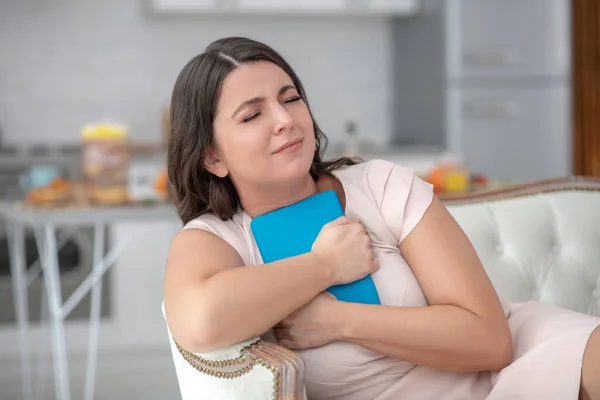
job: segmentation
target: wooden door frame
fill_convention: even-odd
[[[600,177],[600,0],[572,0],[572,77],[573,128],[572,132],[573,146],[573,174],[578,175]]]

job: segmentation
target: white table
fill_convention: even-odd
[[[33,385],[28,315],[28,302],[27,293],[29,284],[41,270],[48,298],[50,331],[55,382],[55,394],[57,400],[71,400],[64,324],[65,318],[91,289],[91,299],[90,322],[84,400],[92,400],[94,395],[100,314],[102,276],[115,262],[120,254],[130,242],[131,236],[114,244],[106,253],[104,239],[107,226],[112,222],[137,221],[175,220],[177,216],[173,206],[165,204],[153,205],[141,205],[104,208],[95,207],[76,209],[25,209],[14,203],[0,203],[0,217],[7,221],[10,246],[10,256],[11,272],[19,339],[23,396],[27,400],[33,400]],[[94,226],[94,242],[93,251],[94,265],[92,271],[66,301],[62,302],[58,260],[58,249],[55,228],[79,225]],[[33,228],[40,257],[40,268],[31,268],[29,274],[25,264],[25,227]]]

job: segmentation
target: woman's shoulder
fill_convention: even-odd
[[[227,220],[223,220],[213,213],[208,212],[200,215],[191,220],[184,225],[182,229],[184,230],[189,229],[201,229],[210,231],[214,233],[222,229],[227,228],[231,228],[233,218]]]
[[[416,175],[414,169],[383,159],[372,159],[353,165],[344,167],[336,171],[335,175],[345,184],[358,185],[368,190],[377,198],[383,195],[384,190],[391,176],[396,180],[399,180],[411,184]]]
[[[193,229],[200,229],[211,233],[221,238],[233,247],[239,254],[246,265],[250,265],[253,261],[247,238],[245,231],[245,220],[242,212],[240,211],[227,220],[223,220],[214,213],[205,213],[189,221],[183,226],[182,231]]]
[[[402,165],[385,159],[369,159],[371,160],[362,161],[356,164],[344,166],[337,170],[335,174],[341,174],[350,177],[360,176],[373,174],[390,173],[393,169],[397,169],[406,174],[410,175],[414,173],[414,169]]]
[[[345,188],[350,190],[356,212],[371,216],[374,214],[369,212],[369,205],[376,208],[383,223],[378,231],[381,237],[385,236],[385,230],[389,230],[397,242],[405,237],[421,218],[433,199],[433,186],[420,178],[412,168],[400,165],[390,161],[379,159],[376,159],[342,169],[338,175]]]

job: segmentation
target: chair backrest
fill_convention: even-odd
[[[506,189],[442,199],[447,207],[469,237],[499,294],[510,301],[538,300],[553,305],[593,315],[600,315],[600,180],[575,177],[573,178],[535,182]]]

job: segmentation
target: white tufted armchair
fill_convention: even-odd
[[[539,300],[555,306],[600,316],[600,179],[569,178],[536,182],[504,189],[454,197],[443,198],[444,203],[469,237],[500,296],[511,301]],[[306,398],[303,387],[304,366],[301,359],[292,352],[267,342],[252,345],[256,338],[216,353],[206,354],[191,354],[179,348],[169,334],[175,366],[183,400],[193,399],[262,400],[302,400]]]
[[[511,301],[537,300],[556,306],[594,315],[600,316],[600,180],[577,178],[542,181],[491,192],[473,194],[464,197],[444,200],[447,207],[469,237],[500,296]]]

